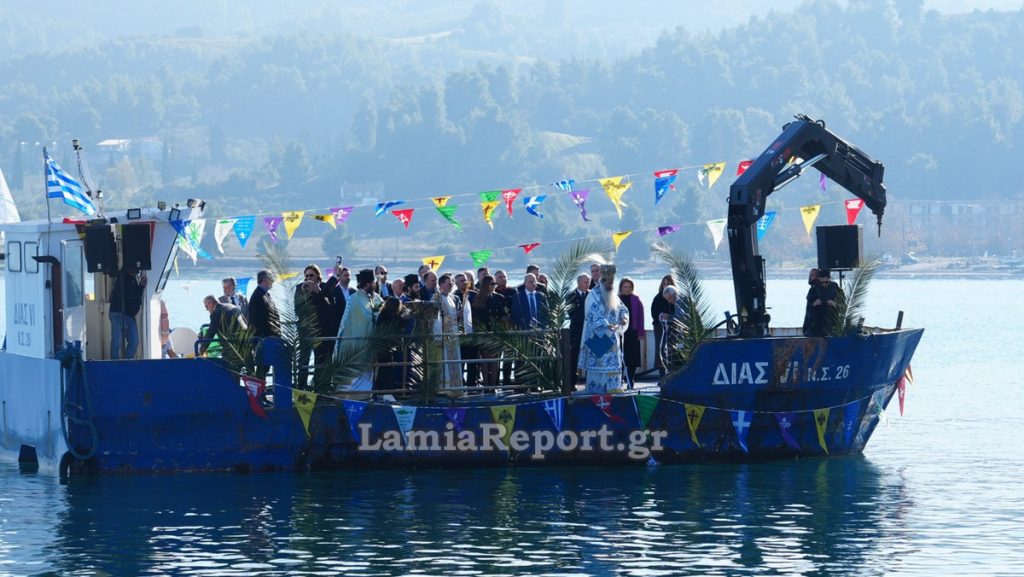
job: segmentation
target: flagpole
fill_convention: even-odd
[[[51,217],[50,200],[48,190],[48,165],[46,161],[47,153],[45,145],[43,148],[44,156],[44,197],[47,210],[47,217],[48,225],[51,221]]]

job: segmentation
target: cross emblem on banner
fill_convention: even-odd
[[[688,414],[689,423],[692,425],[696,422],[700,415],[695,409],[691,409],[689,413]]]
[[[826,417],[824,413],[822,413],[817,416],[817,422],[819,426],[824,426],[826,422]]]
[[[498,420],[503,424],[509,423],[512,419],[511,413],[507,410],[502,410],[499,416]]]
[[[610,403],[607,399],[607,396],[601,395],[603,396],[599,396],[596,406],[604,412],[610,407]]]
[[[787,429],[791,428],[791,424],[787,418],[783,417],[780,421],[780,425],[783,429]]]
[[[735,416],[733,420],[733,424],[737,431],[738,435],[742,438],[745,430],[749,428],[751,424],[751,420],[748,415],[748,411],[736,411]]]
[[[346,412],[349,421],[352,421],[356,416],[359,411],[356,405],[352,404],[354,405],[350,405]]]
[[[434,259],[432,259],[426,262],[426,263],[432,270],[437,268],[436,267],[440,264]]]
[[[299,393],[301,394],[297,395],[296,400],[299,404],[306,404],[310,403],[310,399],[309,396],[304,393]]]

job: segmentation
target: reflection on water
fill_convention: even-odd
[[[329,572],[366,575],[420,572],[431,574],[607,574],[648,575],[747,572],[878,574],[894,568],[907,541],[906,512],[915,505],[901,473],[884,474],[863,457],[754,465],[679,466],[650,468],[504,469],[453,471],[387,471],[296,475],[208,475],[79,479],[61,487],[46,476],[18,484],[17,506],[32,509],[20,513],[21,527],[5,526],[0,539],[5,557],[31,572],[84,570],[115,575],[154,573],[238,575]],[[26,538],[26,524],[37,531]],[[5,470],[4,480],[18,474]]]

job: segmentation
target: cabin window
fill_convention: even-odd
[[[7,244],[6,256],[8,272],[21,272],[23,267],[22,266],[23,255],[22,254],[22,245],[20,241],[9,241]]]
[[[84,264],[83,247],[79,246],[66,247],[64,262],[65,307],[74,307],[81,306],[83,302],[84,286],[83,288],[84,272]]]
[[[31,257],[38,256],[38,242],[26,242],[24,245],[24,259],[23,268],[26,273],[36,274],[39,270],[39,262]]]

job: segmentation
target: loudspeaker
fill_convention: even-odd
[[[838,225],[834,226],[817,226],[818,268],[824,268],[834,270],[849,270],[863,266],[863,246],[862,227],[858,225]]]
[[[111,274],[115,274],[118,270],[118,263],[116,245],[113,232],[110,226],[104,224],[85,227],[85,249],[88,272],[93,273],[97,272]]]
[[[151,271],[151,246],[150,225],[145,223],[140,224],[125,224],[122,229],[122,261],[124,269],[134,271]]]

